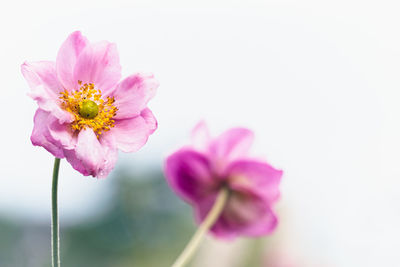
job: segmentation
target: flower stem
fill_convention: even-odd
[[[172,266],[173,267],[181,267],[185,266],[185,264],[189,262],[193,255],[196,251],[203,238],[208,231],[212,227],[219,217],[224,208],[229,196],[229,188],[223,187],[220,191],[213,206],[203,222],[202,223],[185,248]]]
[[[59,241],[59,231],[58,208],[58,176],[59,172],[60,160],[59,158],[55,158],[53,171],[52,190],[52,211],[51,230],[51,234],[52,256],[52,266],[55,267],[59,267],[60,265]]]

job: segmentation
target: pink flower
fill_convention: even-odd
[[[157,122],[151,111],[147,107],[148,101],[155,95],[158,84],[153,75],[145,74],[134,74],[120,81],[121,75],[121,69],[118,53],[115,44],[104,41],[96,43],[91,43],[78,30],[70,35],[62,45],[59,51],[55,62],[50,61],[26,62],[21,66],[22,73],[31,88],[30,96],[39,103],[34,118],[34,128],[30,139],[34,145],[41,146],[58,158],[66,158],[74,168],[84,175],[91,175],[101,178],[106,177],[113,168],[117,159],[118,149],[127,152],[133,152],[138,150],[146,143],[148,138],[157,128]]]
[[[212,228],[212,233],[218,237],[229,239],[242,235],[255,237],[271,233],[277,225],[277,218],[271,206],[279,199],[279,185],[282,173],[265,162],[248,157],[248,152],[253,140],[253,132],[243,128],[234,128],[227,131],[212,140],[204,123],[199,123],[192,132],[194,147],[184,147],[168,157],[165,163],[165,172],[168,183],[177,194],[194,207],[196,220],[199,224],[206,216],[215,202],[218,193],[222,187],[228,187],[230,191],[230,196],[220,216]]]

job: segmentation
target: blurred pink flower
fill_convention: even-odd
[[[31,89],[30,96],[37,101],[38,107],[34,117],[34,128],[30,139],[34,145],[41,146],[58,158],[66,158],[74,168],[84,175],[91,175],[101,178],[106,177],[113,168],[117,159],[118,149],[127,152],[133,152],[139,149],[146,143],[148,138],[157,128],[157,122],[151,111],[147,107],[147,103],[155,94],[158,83],[152,75],[140,74],[131,75],[121,81],[121,69],[116,45],[105,41],[91,43],[77,31],[70,35],[62,45],[59,51],[55,62],[50,61],[26,62],[21,66],[22,72]]]
[[[165,163],[165,171],[167,180],[174,191],[194,208],[196,220],[199,224],[207,215],[214,203],[217,195],[222,187],[227,186],[230,190],[230,195],[223,211],[211,230],[214,235],[221,238],[230,239],[240,235],[251,236],[259,236],[271,233],[277,227],[277,218],[271,206],[278,200],[280,194],[278,186],[283,172],[276,169],[265,162],[248,157],[248,152],[253,140],[253,132],[243,128],[233,128],[223,133],[215,139],[211,139],[205,123],[201,122],[194,129],[192,135],[193,147],[184,147],[168,157]]]

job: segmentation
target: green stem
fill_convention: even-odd
[[[55,158],[53,171],[52,190],[52,211],[51,230],[51,234],[52,256],[52,266],[55,267],[59,267],[60,265],[59,241],[59,231],[58,208],[58,176],[59,172],[60,160],[59,158]]]
[[[193,256],[206,233],[207,233],[217,220],[219,217],[225,206],[229,196],[229,188],[223,187],[220,191],[212,208],[205,219],[202,223],[185,248],[172,266],[173,267],[181,267],[185,266]]]

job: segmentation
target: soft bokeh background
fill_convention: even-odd
[[[133,154],[121,154],[116,168],[106,181],[83,177],[62,161],[60,178],[60,211],[62,246],[62,260],[65,266],[84,267],[169,266],[195,229],[190,208],[179,200],[167,187],[162,175],[162,159],[171,151],[187,141],[189,131],[199,119],[206,119],[215,135],[227,127],[242,125],[254,129],[257,137],[254,152],[285,171],[282,187],[282,198],[277,207],[281,222],[278,229],[272,236],[257,240],[243,239],[228,243],[208,237],[192,265],[199,267],[311,267],[400,266],[398,251],[400,244],[400,31],[399,2],[342,0],[334,1],[291,0],[259,1],[135,1],[125,0],[103,1],[4,1],[0,10],[1,41],[0,46],[1,99],[0,156],[0,267],[36,267],[49,266],[50,223],[50,184],[53,159],[44,149],[32,146],[29,139],[36,104],[26,96],[28,87],[19,70],[22,61],[54,60],[59,47],[68,34],[78,29],[92,41],[106,39],[118,44],[124,76],[137,71],[154,72],[161,84],[157,97],[149,104],[159,121],[159,129],[140,152]]]

